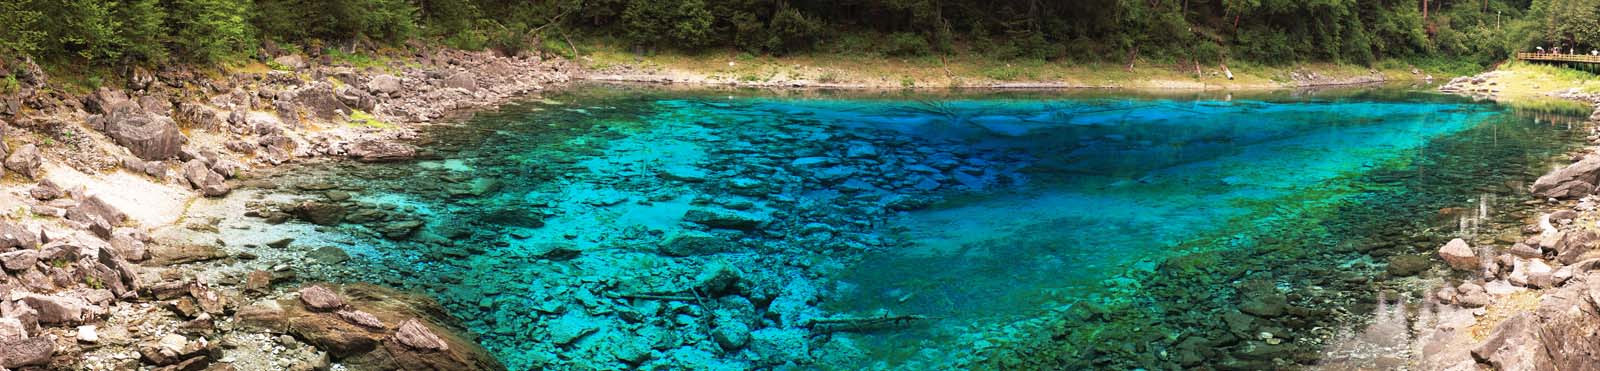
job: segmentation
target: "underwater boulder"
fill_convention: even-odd
[[[679,257],[707,255],[727,251],[732,244],[725,238],[708,233],[696,231],[684,231],[668,237],[660,244],[658,251],[663,255]]]
[[[1429,266],[1429,260],[1423,257],[1414,255],[1399,255],[1388,258],[1388,263],[1387,272],[1390,276],[1397,277],[1406,277],[1416,275],[1426,270]]]

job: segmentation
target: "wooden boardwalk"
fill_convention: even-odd
[[[1520,60],[1529,61],[1555,62],[1572,63],[1600,64],[1600,56],[1596,56],[1585,54],[1563,54],[1541,53],[1516,53],[1516,59]]]

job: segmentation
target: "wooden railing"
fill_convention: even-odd
[[[1581,54],[1564,54],[1542,53],[1516,53],[1516,58],[1520,60],[1535,61],[1567,62],[1592,63],[1600,64],[1600,56]]]

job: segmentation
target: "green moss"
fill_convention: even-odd
[[[361,110],[354,110],[346,123],[350,125],[362,126],[387,129],[395,126],[371,114]]]

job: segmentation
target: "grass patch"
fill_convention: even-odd
[[[346,124],[357,126],[361,126],[384,129],[393,128],[393,124],[382,120],[371,114],[361,110],[353,110]]]
[[[365,53],[348,53],[336,48],[329,48],[324,50],[324,54],[330,57],[336,63],[343,63],[358,68],[384,68],[387,64],[387,58],[380,56],[375,56]]]

